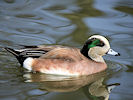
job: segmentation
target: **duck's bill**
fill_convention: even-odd
[[[111,49],[108,49],[110,50],[106,53],[108,54],[116,56],[120,56],[120,53],[117,52]]]

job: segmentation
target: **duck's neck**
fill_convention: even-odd
[[[103,56],[97,56],[99,57],[94,56],[96,57],[90,56],[90,58],[94,61],[104,63],[105,62],[103,58],[101,57]]]
[[[101,57],[103,56],[99,56],[92,52],[87,52],[90,50],[83,47],[80,51],[81,53],[82,54],[89,59],[90,59],[97,62],[105,62],[103,58]],[[92,51],[91,49],[90,51]]]
[[[80,50],[81,54],[82,54],[89,59],[91,59],[92,60],[90,56],[88,54],[88,50],[90,49],[85,49],[85,47],[84,47]]]
[[[90,49],[88,52],[89,57],[93,60],[97,62],[101,62],[104,63],[105,62],[102,56],[103,55],[98,55],[95,51],[94,49]]]

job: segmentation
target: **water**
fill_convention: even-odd
[[[120,57],[106,56],[104,57],[109,67],[108,71],[105,75],[101,74],[77,78],[61,77],[57,76],[57,77],[43,75],[41,74],[32,74],[25,72],[23,68],[19,67],[19,65],[16,60],[12,55],[1,49],[0,52],[0,100],[64,100],[105,100],[97,95],[101,95],[96,93],[93,97],[88,91],[92,91],[90,83],[94,81],[99,82],[98,84],[102,84],[102,88],[108,84],[117,83],[122,84],[111,91],[110,100],[132,100],[133,96],[133,57],[133,1],[131,0],[0,0],[0,47],[18,47],[19,45],[23,45],[56,44],[60,44],[69,46],[73,46],[81,48],[84,42],[89,36],[94,34],[98,34],[106,36],[109,40],[112,48],[122,54]],[[98,90],[105,95],[108,92],[101,92],[101,87]],[[58,77],[60,80],[54,80]],[[100,80],[103,80],[103,85]],[[106,91],[105,87],[103,90]]]

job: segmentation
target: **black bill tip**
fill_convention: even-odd
[[[120,56],[120,53],[119,53],[114,56]]]

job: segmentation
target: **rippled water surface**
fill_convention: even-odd
[[[81,48],[85,40],[90,36],[94,34],[98,34],[106,36],[109,40],[112,48],[121,53],[121,57],[106,56],[104,57],[109,67],[107,72],[101,74],[89,76],[72,78],[66,77],[44,75],[42,74],[27,73],[20,66],[12,55],[1,49],[0,50],[0,100],[105,100],[99,96],[106,96],[106,88],[102,88],[105,87],[109,84],[119,83],[120,85],[113,90],[110,94],[110,100],[132,100],[133,96],[133,32],[133,0],[0,0],[0,47],[12,47],[14,48],[20,45],[24,45],[55,44],[59,44]],[[97,94],[92,95],[96,86],[94,85],[100,85],[103,87],[97,90],[104,94]],[[88,85],[93,82],[95,84]],[[102,92],[99,90],[105,90]]]

